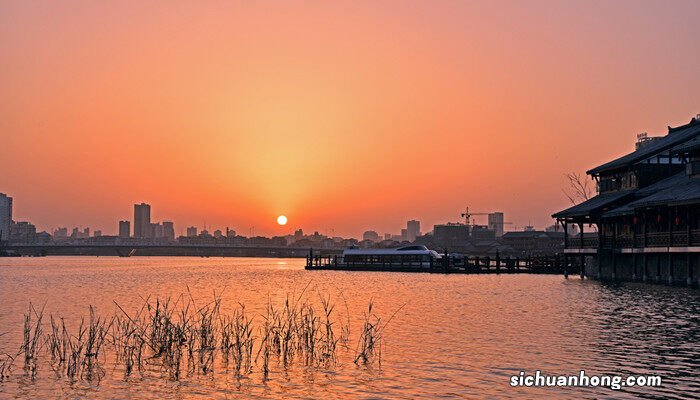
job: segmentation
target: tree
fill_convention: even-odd
[[[572,172],[565,174],[565,176],[567,183],[567,187],[561,190],[570,201],[574,205],[590,199],[594,195],[594,191],[590,181],[579,173]]]

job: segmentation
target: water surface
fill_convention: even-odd
[[[637,284],[611,285],[554,276],[512,275],[452,275],[364,272],[304,271],[304,260],[294,259],[132,257],[128,258],[48,257],[42,258],[0,258],[0,353],[16,353],[21,343],[22,319],[30,301],[39,306],[45,304],[46,312],[75,321],[93,305],[99,314],[115,313],[115,302],[127,309],[136,309],[147,298],[177,296],[189,289],[195,299],[207,299],[220,292],[225,310],[243,302],[253,315],[262,313],[268,301],[280,305],[287,296],[297,296],[303,289],[312,302],[321,295],[333,296],[339,320],[351,316],[351,338],[358,337],[361,317],[371,299],[378,313],[386,318],[401,308],[386,329],[381,366],[359,367],[352,362],[354,348],[339,351],[339,364],[332,368],[308,367],[297,363],[287,368],[274,368],[267,380],[258,371],[239,379],[222,367],[212,373],[184,376],[178,381],[170,380],[155,368],[126,378],[120,365],[107,365],[101,382],[70,382],[53,372],[48,363],[42,364],[35,379],[24,376],[19,362],[11,378],[0,383],[0,398],[88,397],[93,398],[484,398],[630,397],[665,398],[700,398],[700,295],[698,290]],[[550,374],[574,374],[584,368],[588,374],[659,374],[665,379],[661,388],[626,388],[618,392],[605,388],[510,388],[508,378],[522,370],[531,373],[538,369]]]

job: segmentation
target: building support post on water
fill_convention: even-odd
[[[667,227],[669,239],[668,242],[669,247],[668,260],[668,284],[673,284],[673,256],[670,250],[674,245],[673,235],[674,231],[673,229],[674,227],[673,222],[672,207],[668,207],[668,218]],[[670,156],[669,158],[669,164],[670,162]]]
[[[617,265],[617,252],[614,250],[612,252],[612,267],[611,278],[612,280],[616,280]],[[613,226],[613,236],[612,249],[616,249],[618,232],[618,223],[614,221]]]
[[[598,258],[597,279],[601,279],[602,277],[602,260],[601,258],[602,250],[604,246],[603,239],[602,224],[598,224],[598,230],[597,234],[598,238]]]
[[[584,244],[584,240],[583,223],[579,223],[578,225],[579,229],[579,236],[580,244],[579,242],[580,254],[580,267],[582,271],[585,270],[585,261]]]
[[[636,217],[633,216],[631,225],[632,231],[632,262],[633,266],[632,277],[632,281],[637,281],[638,277],[637,272],[638,267],[637,264],[637,256],[634,250],[637,246],[636,241],[637,227],[635,221]]]
[[[688,287],[692,286],[693,274],[693,259],[691,255],[691,253],[686,253],[687,276],[687,280],[686,281]],[[690,235],[688,238],[688,242],[690,245]]]
[[[660,283],[661,271],[661,256],[659,253],[656,258],[656,274],[655,281],[656,283]]]

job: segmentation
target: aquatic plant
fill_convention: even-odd
[[[125,379],[136,373],[143,375],[148,370],[158,369],[171,380],[180,380],[184,371],[188,374],[209,374],[219,367],[239,377],[258,371],[265,380],[276,366],[286,369],[296,362],[312,367],[330,368],[337,364],[338,343],[343,343],[346,349],[350,340],[349,311],[346,324],[336,317],[335,307],[330,296],[319,294],[319,302],[313,303],[304,297],[308,284],[297,297],[286,297],[282,307],[276,306],[270,299],[258,322],[248,314],[245,305],[239,304],[230,312],[222,312],[221,295],[214,293],[210,301],[199,305],[189,291],[176,298],[146,298],[135,311],[129,312],[115,301],[116,311],[111,317],[100,317],[90,305],[88,316],[80,319],[77,329],[71,330],[64,319],[50,314],[47,332],[43,334],[43,308],[38,311],[30,304],[28,313],[24,315],[23,336],[22,344],[16,356],[0,355],[0,380],[10,377],[15,359],[20,355],[24,356],[25,372],[32,377],[36,375],[39,353],[43,346],[48,356],[48,363],[58,375],[67,377],[71,382],[80,379],[100,381],[105,373],[103,366],[108,357],[115,367],[122,366]],[[354,360],[357,365],[369,365],[376,360],[380,362],[383,333],[391,318],[385,323],[376,315],[370,302],[358,343]]]
[[[376,360],[381,367],[381,355],[384,337],[384,331],[394,317],[405,305],[400,306],[396,311],[386,322],[382,322],[380,317],[373,313],[373,302],[370,301],[367,312],[363,314],[364,318],[362,330],[355,353],[355,364],[373,364]]]
[[[28,313],[24,314],[23,338],[23,342],[18,355],[23,353],[25,362],[24,367],[24,372],[34,378],[37,371],[37,363],[38,351],[41,345],[40,338],[41,338],[42,330],[43,307],[38,313],[30,302]],[[32,324],[32,315],[36,316],[36,321]]]

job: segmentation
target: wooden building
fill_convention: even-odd
[[[700,114],[685,125],[668,129],[667,136],[640,141],[634,152],[594,168],[586,172],[597,182],[598,193],[595,197],[553,215],[568,233],[571,224],[576,224],[580,231],[576,236],[565,235],[565,254],[578,260],[583,267],[580,274],[599,279],[636,280],[697,286],[700,275]]]

